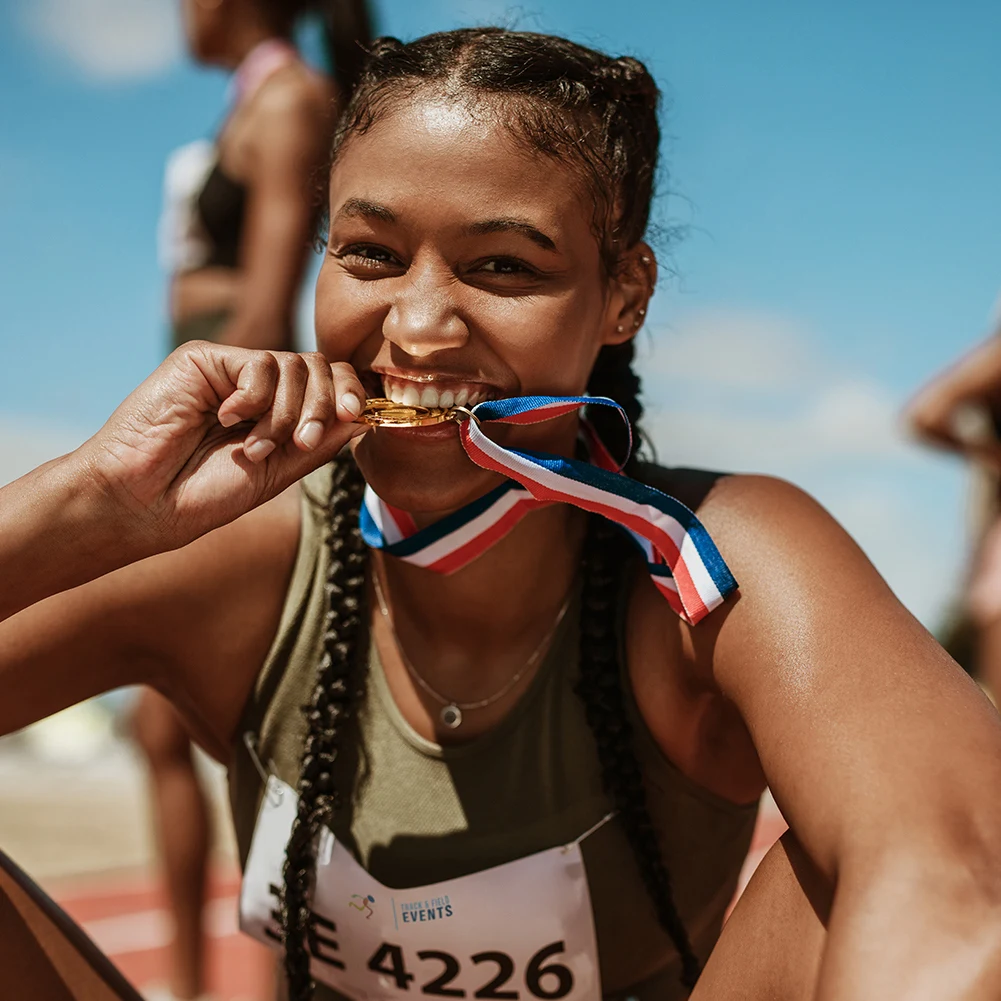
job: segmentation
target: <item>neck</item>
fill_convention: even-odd
[[[409,654],[422,668],[432,685],[436,679],[451,694],[461,698],[467,680],[484,689],[493,686],[488,664],[476,654],[508,649],[517,638],[541,635],[560,609],[577,573],[587,518],[581,511],[564,504],[555,504],[528,514],[514,529],[472,563],[451,575],[442,575],[375,552],[390,597],[396,629]],[[497,665],[500,674],[510,671],[510,663],[504,659]],[[468,679],[470,664],[477,664],[475,678]]]

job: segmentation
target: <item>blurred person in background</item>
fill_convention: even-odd
[[[159,230],[160,256],[170,276],[169,306],[173,347],[194,338],[258,349],[290,350],[293,346],[295,314],[316,216],[318,186],[328,157],[334,121],[359,76],[371,38],[371,19],[366,0],[181,0],[189,52],[199,63],[231,70],[230,104],[215,141],[199,140],[174,152],[166,165],[164,209]],[[202,925],[210,835],[209,806],[196,774],[189,735],[171,704],[153,689],[144,687],[134,710],[131,728],[150,768],[155,823],[175,926],[169,985],[175,999],[193,999],[205,991],[204,933]],[[319,19],[332,77],[304,62],[292,38],[304,18]]]
[[[942,637],[944,645],[975,674],[997,705],[1001,693],[1001,321],[997,321],[992,335],[927,384],[907,407],[906,418],[913,431],[926,443],[958,453],[970,460],[972,476],[971,534],[972,550],[968,582]]]

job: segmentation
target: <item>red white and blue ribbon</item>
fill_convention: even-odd
[[[480,423],[535,424],[579,410],[583,406],[612,406],[629,426],[627,417],[618,403],[603,397],[553,397],[531,396],[479,403],[471,409],[472,417],[460,423],[460,439],[469,458],[480,467],[503,474],[508,480],[490,492],[431,526],[418,530],[410,515],[383,502],[369,487],[366,491],[360,526],[366,542],[390,555],[437,572],[452,573],[470,562],[499,540],[531,510],[553,503],[567,503],[603,516],[623,527],[644,554],[652,581],[680,617],[693,625],[719,605],[738,585],[711,538],[692,511],[676,499],[623,474],[595,434],[584,424],[592,459],[590,463],[550,454],[505,448],[487,437]]]

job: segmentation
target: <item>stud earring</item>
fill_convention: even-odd
[[[624,332],[624,325],[620,324],[616,326],[616,332],[620,334]]]

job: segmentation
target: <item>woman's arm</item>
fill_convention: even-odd
[[[294,315],[316,214],[318,178],[328,155],[331,129],[332,90],[304,71],[296,74],[281,72],[265,84],[254,98],[249,127],[253,135],[247,218],[240,250],[240,293],[235,314],[220,336],[223,342],[251,348],[291,349]]]
[[[266,565],[281,563],[263,558],[277,533],[269,530],[263,543],[251,538],[271,515],[265,512],[249,522],[240,518],[331,458],[362,427],[348,422],[360,405],[361,387],[349,366],[331,366],[321,357],[258,352],[194,342],[175,351],[118,409],[101,431],[77,450],[0,490],[0,733],[14,729],[76,700],[118,684],[144,680],[169,689],[171,679],[155,676],[164,663],[148,663],[155,636],[167,637],[161,661],[192,662],[197,651],[184,650],[206,608],[198,582],[210,572],[215,580],[232,571],[231,587],[243,587],[248,600],[266,603],[277,588],[255,590],[261,582],[246,579],[258,554]],[[172,552],[209,533],[213,535],[181,553]],[[189,694],[203,682],[196,678],[186,688]],[[221,534],[212,530],[234,523]]]
[[[1001,971],[1001,720],[986,698],[899,603],[848,535],[812,500],[786,484],[762,478],[736,477],[720,481],[699,512],[741,584],[739,598],[690,633],[698,656],[713,669],[720,688],[742,711],[774,795],[798,839],[836,890],[816,997],[824,1001],[996,999]]]

